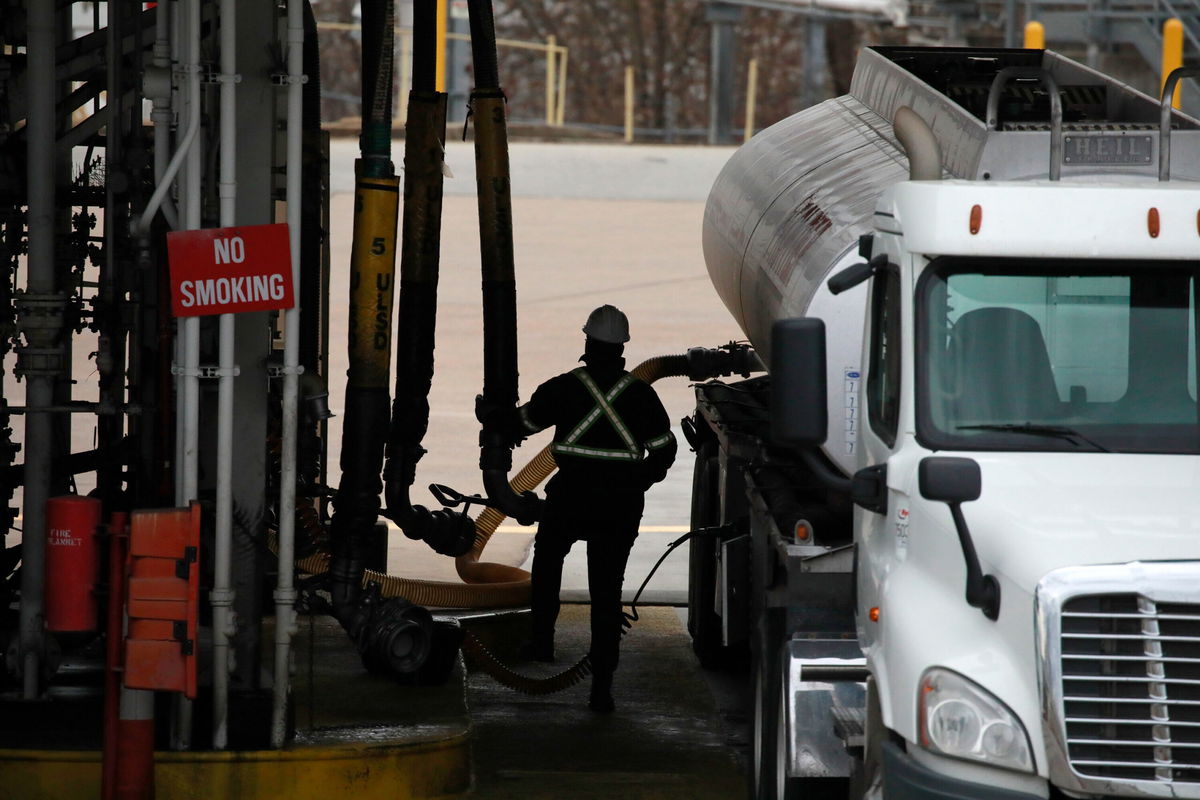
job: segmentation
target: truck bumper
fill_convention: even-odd
[[[919,763],[892,742],[883,744],[884,778],[884,800],[1043,800],[1039,796],[998,787],[955,779],[936,772]]]

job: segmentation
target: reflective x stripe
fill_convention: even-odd
[[[669,431],[663,435],[650,440],[646,442],[646,448],[650,450],[655,450],[669,445],[675,441],[672,431]]]
[[[604,414],[625,443],[630,453],[639,459],[641,451],[627,426],[610,404],[635,380],[629,373],[622,377],[610,390],[607,396],[602,393],[589,374],[581,368],[572,372],[585,386],[597,404],[560,444],[572,445]]]
[[[623,450],[616,450],[590,447],[560,443],[553,443],[551,447],[552,452],[556,454],[564,454],[606,460],[629,461],[641,461],[641,454]]]

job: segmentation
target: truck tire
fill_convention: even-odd
[[[722,668],[727,663],[726,650],[722,645],[721,618],[714,610],[716,593],[717,570],[716,559],[718,543],[713,536],[699,536],[689,542],[688,628],[691,634],[693,650],[704,669]],[[713,526],[720,523],[720,503],[718,491],[719,467],[716,442],[708,441],[700,446],[696,454],[692,490],[691,529]]]
[[[752,800],[781,800],[778,794],[779,724],[779,699],[782,676],[781,661],[781,636],[778,622],[768,612],[760,618],[758,628],[753,637],[752,657],[753,690],[751,767],[750,772]]]
[[[752,800],[777,800],[777,788],[778,784],[776,762],[779,751],[778,740],[778,704],[775,699],[765,665],[756,663],[754,673],[753,704],[752,712],[751,793]]]

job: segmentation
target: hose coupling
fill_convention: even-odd
[[[483,480],[488,505],[517,521],[521,525],[532,525],[539,521],[542,515],[542,507],[544,503],[534,492],[526,491],[519,494],[515,493],[509,484],[506,470],[483,469]]]
[[[329,394],[323,380],[314,373],[304,372],[299,379],[301,393],[307,419],[314,423],[334,417],[329,406]]]
[[[356,645],[365,668],[372,674],[398,676],[408,675],[422,668],[432,651],[433,635],[433,617],[426,608],[412,604],[403,598],[382,598],[380,583],[371,582],[364,591],[347,628]]]
[[[755,351],[748,344],[732,342],[719,348],[710,348],[694,347],[687,350],[687,375],[690,380],[697,381],[738,374],[748,378],[752,372],[760,372],[765,369]]]

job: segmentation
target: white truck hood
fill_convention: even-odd
[[[982,472],[981,499],[961,507],[987,571],[995,570],[1032,595],[1042,577],[1061,566],[1200,559],[1200,459],[1193,456],[1164,455],[1012,453],[977,453]]]

